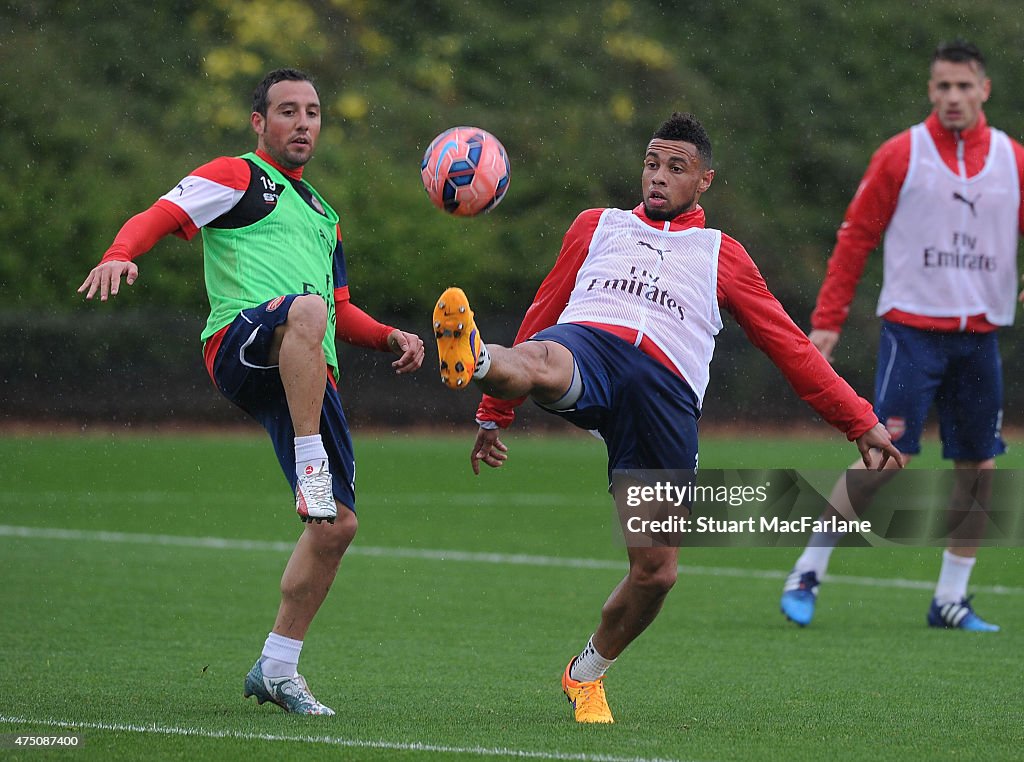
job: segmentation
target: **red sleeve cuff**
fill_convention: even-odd
[[[847,439],[852,442],[872,429],[879,421],[873,412],[869,412],[847,432]]]
[[[476,412],[476,421],[491,421],[497,424],[499,428],[505,429],[511,425],[515,417],[515,408],[525,401],[526,396],[511,400],[503,400],[484,394]]]

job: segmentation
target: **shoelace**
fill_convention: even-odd
[[[326,501],[333,504],[333,494],[330,475],[323,472],[319,472],[304,481],[303,486],[303,490],[307,496],[307,502],[317,502]]]
[[[819,583],[815,575],[812,579],[810,575],[814,572],[807,572],[799,573],[799,577],[796,572],[792,572],[788,576],[784,585],[783,592],[802,591],[807,591],[813,594]]]
[[[818,582],[816,576],[810,576],[812,573],[805,573],[800,577],[799,589],[813,593],[818,586]]]
[[[607,703],[604,699],[603,682],[604,677],[602,676],[593,681],[583,682],[579,683],[584,703],[589,703],[592,699],[602,703]]]

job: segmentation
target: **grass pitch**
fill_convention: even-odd
[[[980,614],[1004,627],[992,635],[931,631],[923,622],[941,557],[938,549],[841,549],[834,555],[813,627],[798,630],[777,612],[781,582],[798,549],[683,549],[683,573],[658,620],[613,666],[606,683],[616,725],[577,727],[559,689],[559,673],[595,627],[601,604],[626,569],[604,485],[604,448],[588,437],[537,438],[511,432],[508,466],[473,477],[468,466],[471,431],[462,436],[357,436],[360,533],[306,642],[301,667],[317,697],[338,711],[334,718],[300,718],[241,697],[242,683],[274,619],[280,574],[300,527],[269,445],[260,433],[224,437],[112,435],[0,438],[0,733],[8,746],[14,734],[81,734],[78,750],[3,748],[4,758],[147,759],[453,759],[626,760],[1019,759],[1024,740],[1020,717],[1024,699],[1024,550],[985,548],[972,579]],[[857,454],[842,440],[705,439],[700,460],[703,468],[842,468]],[[1000,467],[1021,467],[1021,458],[1007,455]]]

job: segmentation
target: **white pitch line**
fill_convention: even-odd
[[[47,719],[38,719],[0,715],[0,724],[24,724],[78,731],[83,729],[133,733],[143,733],[208,738],[228,738],[248,741],[299,742],[351,748],[457,754],[575,762],[681,762],[670,758],[628,757],[600,754],[534,751],[522,749],[474,747],[459,747],[417,742],[396,742],[381,740],[365,740],[323,735],[289,735],[254,733],[225,730],[209,730],[201,728],[187,728],[154,724],[138,725],[115,723],[81,722]]]
[[[432,506],[442,502],[446,505],[475,507],[484,506],[547,507],[574,506],[579,504],[579,499],[556,493],[525,493],[503,494],[495,492],[435,493],[375,493],[359,492],[359,505],[399,503],[403,505]],[[12,491],[0,492],[0,504],[57,503],[72,501],[79,504],[104,504],[113,500],[119,500],[148,505],[176,505],[194,499],[194,492],[157,490],[127,492],[123,491],[77,491],[61,490],[39,491]],[[221,497],[230,501],[247,504],[274,505],[288,504],[288,493],[283,490],[283,499],[265,494],[236,493]]]
[[[294,548],[294,543],[275,541],[245,540],[211,537],[197,537],[105,531],[94,531],[0,525],[0,537],[172,546],[211,549],[290,553]],[[354,545],[346,554],[388,558],[400,558],[434,561],[449,561],[487,564],[625,571],[626,561],[437,549],[407,548]],[[679,565],[679,572],[684,575],[774,580],[784,579],[789,572],[726,567]],[[872,587],[928,590],[934,588],[934,582],[899,578],[880,578],[844,575],[826,575],[827,582]],[[1024,595],[1024,588],[999,585],[971,587],[975,591],[1005,595]]]

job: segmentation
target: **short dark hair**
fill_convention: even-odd
[[[950,42],[940,42],[934,51],[931,62],[933,64],[937,61],[947,61],[957,63],[965,63],[976,62],[981,73],[985,72],[985,59],[979,48],[974,44],[959,37]]]
[[[688,142],[694,145],[705,169],[711,169],[713,157],[711,141],[705,129],[697,118],[691,113],[673,112],[670,118],[665,121],[653,134],[652,139],[659,139]]]
[[[268,92],[271,86],[282,81],[288,81],[309,82],[316,89],[316,85],[312,78],[303,71],[292,68],[281,68],[269,72],[257,86],[253,92],[252,101],[252,111],[266,117],[268,106]]]

